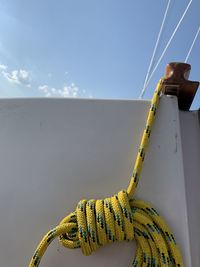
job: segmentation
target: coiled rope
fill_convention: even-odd
[[[78,204],[76,210],[63,219],[60,224],[48,232],[43,238],[36,250],[30,262],[29,267],[35,267],[39,266],[41,259],[50,244],[57,236],[64,247],[71,248],[81,248],[84,255],[89,255],[103,245],[117,241],[121,241],[125,240],[129,241],[135,239],[137,244],[136,255],[132,265],[134,267],[183,267],[183,261],[174,237],[170,230],[162,218],[152,206],[140,200],[131,199],[132,196],[137,186],[148,143],[159,102],[162,87],[163,79],[161,79],[157,86],[152,99],[145,129],[144,130],[132,177],[128,188],[109,198],[102,200],[81,200]]]

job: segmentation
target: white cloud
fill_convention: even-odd
[[[7,80],[12,83],[17,84],[24,85],[28,87],[31,87],[31,83],[30,85],[31,79],[31,75],[29,71],[21,69],[17,70],[14,70],[10,72],[2,71],[2,73]]]
[[[58,88],[52,87],[46,84],[45,84],[38,86],[38,91],[39,89],[43,93],[45,97],[61,97],[65,98],[70,97],[77,97],[84,96],[87,94],[85,88],[84,90],[80,90],[78,86],[77,86],[72,82],[71,84],[67,84],[62,87],[63,88]],[[8,81],[13,84],[23,85],[30,88],[31,86],[32,81],[32,77],[31,72],[28,71],[23,69],[19,69],[10,71],[8,67],[4,64],[0,64],[0,74],[2,74],[7,80]],[[46,75],[50,78],[52,77],[52,76],[51,72]],[[65,75],[68,75],[68,72],[66,70]],[[92,98],[91,94],[87,97]]]
[[[0,64],[0,71],[5,71],[7,68],[7,66],[3,64]]]
[[[54,96],[52,97],[78,97],[80,92],[79,88],[73,83],[70,84],[72,85],[66,85],[61,89],[57,89],[53,87],[52,88],[47,85],[42,85],[37,88],[42,91],[46,97]]]
[[[44,92],[45,96],[49,96],[50,88],[49,89],[48,85],[42,85],[38,87],[38,89]]]
[[[66,97],[77,97],[77,96],[79,92],[79,88],[76,86],[75,85],[73,82],[70,86],[64,86],[61,92],[60,91],[61,96]]]

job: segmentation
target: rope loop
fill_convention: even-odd
[[[132,267],[147,266],[151,267],[154,266],[167,267],[171,266],[182,267],[183,265],[182,258],[174,237],[170,230],[162,218],[152,206],[140,200],[129,199],[126,191],[120,191],[118,194],[103,200],[81,200],[78,204],[76,210],[63,219],[58,226],[48,232],[39,245],[34,254],[29,267],[38,267],[43,255],[50,243],[51,243],[57,236],[64,247],[71,248],[81,248],[84,255],[89,255],[101,246],[112,242],[125,240],[128,241],[135,239],[137,246],[136,254],[133,263]]]

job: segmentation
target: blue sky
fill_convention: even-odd
[[[53,0],[14,0],[0,0],[0,97],[83,97],[125,99],[137,99],[141,91],[150,60],[165,10],[168,1],[130,0],[83,0]],[[166,63],[173,61],[184,61],[200,23],[199,13],[200,5],[200,0],[193,0],[191,5],[170,46],[149,84],[144,99],[150,99],[159,78],[163,75]],[[167,42],[189,1],[185,0],[172,0],[156,58],[158,59]],[[200,36],[198,36],[188,62],[192,65],[190,80],[200,80]],[[200,91],[198,93],[192,107],[198,109],[200,101]]]

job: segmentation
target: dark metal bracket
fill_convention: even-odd
[[[179,109],[184,110],[189,110],[194,98],[198,88],[199,84],[199,82],[195,81],[190,81],[188,80],[191,68],[191,65],[185,63],[173,62],[168,64],[167,63],[164,79],[162,92],[166,95],[172,95],[177,96]]]

